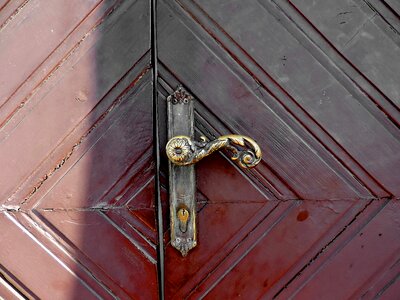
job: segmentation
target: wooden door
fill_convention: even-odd
[[[165,291],[167,299],[370,299],[375,298],[398,299],[400,292],[400,222],[400,142],[399,119],[400,89],[399,6],[396,1],[307,1],[256,0],[240,1],[186,0],[172,1],[162,0],[158,2],[157,35],[160,103],[180,83],[196,97],[196,132],[212,138],[226,133],[245,134],[257,140],[265,155],[260,165],[250,171],[242,171],[223,154],[214,155],[197,163],[197,176],[199,223],[198,246],[184,258],[167,241],[165,263]],[[162,172],[166,176],[166,160]]]
[[[399,6],[396,1],[222,0],[90,0],[86,1],[0,0],[0,220],[0,297],[7,299],[137,299],[173,299],[397,299],[400,294],[400,131],[400,91]],[[169,244],[168,187],[167,159],[163,149],[166,143],[166,98],[180,83],[195,97],[196,135],[215,137],[228,133],[244,134],[256,139],[264,153],[263,161],[253,170],[241,170],[222,151],[197,163],[198,245],[184,258]],[[156,14],[150,7],[156,3]]]
[[[152,80],[150,25],[150,1],[136,0],[110,0],[24,1],[0,1],[0,63],[1,126],[0,133],[0,188],[1,200],[0,227],[0,296],[5,299],[25,298],[38,299],[158,299],[156,246],[157,240],[154,209],[154,165],[153,161]]]

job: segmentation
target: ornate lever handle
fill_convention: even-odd
[[[254,140],[248,137],[239,135],[225,135],[209,142],[204,136],[199,142],[192,139],[194,135],[194,109],[193,98],[183,87],[178,87],[173,94],[167,98],[168,121],[168,134],[169,140],[166,146],[166,152],[169,159],[169,187],[170,209],[171,245],[180,251],[183,256],[186,256],[189,251],[197,245],[197,232],[196,228],[195,173],[194,164],[214,152],[222,148],[228,149],[231,155],[231,159],[237,161],[242,168],[250,168],[255,166],[260,162],[262,154],[260,148]]]
[[[176,136],[170,139],[166,146],[166,152],[168,157],[171,162],[177,165],[184,166],[194,164],[196,163],[205,157],[222,148],[227,148],[232,154],[231,159],[235,161],[236,159],[242,168],[250,168],[255,166],[260,162],[262,155],[261,150],[257,143],[252,139],[248,137],[240,135],[224,135],[212,141],[207,141],[205,137],[201,137],[201,141],[195,141],[187,136]],[[247,145],[251,149],[246,149]]]

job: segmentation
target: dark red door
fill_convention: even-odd
[[[211,137],[229,133],[244,134],[256,139],[263,151],[264,157],[260,165],[250,171],[242,171],[223,154],[211,156],[197,164],[199,227],[198,246],[184,258],[168,244],[165,258],[166,294],[168,299],[370,299],[375,298],[398,299],[400,294],[400,205],[398,199],[400,191],[400,89],[399,6],[396,1],[285,1],[250,0],[246,1],[196,0],[164,1],[158,4],[158,37],[160,103],[180,83],[196,97],[196,132]]]
[[[86,1],[0,0],[0,228],[0,297],[7,299],[158,299],[164,294],[166,299],[398,299],[400,294],[400,109],[400,40],[399,3],[391,0],[380,1],[186,0],[157,0],[153,17],[150,0],[90,0]],[[241,170],[222,151],[197,163],[198,245],[184,258],[169,244],[168,187],[167,159],[163,149],[167,141],[165,99],[180,83],[195,97],[196,134],[211,138],[228,133],[244,134],[256,139],[264,153],[263,161],[253,170]],[[159,244],[158,229],[163,228],[164,240]],[[154,149],[158,144],[161,161],[157,161]],[[155,99],[158,107],[158,119],[153,113]],[[157,40],[152,33],[153,24],[157,27]],[[158,221],[157,209],[164,213]],[[157,50],[157,57],[152,57],[152,50]],[[157,96],[153,91],[155,77]]]
[[[150,25],[150,1],[117,1],[111,0],[17,1],[0,1],[0,63],[0,106],[0,161],[1,226],[0,242],[1,296],[7,299],[22,297],[41,299],[158,299],[156,246],[157,242],[154,209],[154,185],[152,99],[152,81]]]

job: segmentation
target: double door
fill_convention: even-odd
[[[232,1],[186,0],[22,1],[0,1],[0,124],[0,225],[0,296],[4,298],[73,299],[158,299],[328,299],[371,298],[396,299],[399,294],[400,206],[398,200],[400,193],[400,91],[399,6],[396,1],[302,1],[264,0]],[[167,142],[167,98],[181,84],[195,99],[195,135],[212,138],[231,133],[247,135],[255,139],[263,150],[263,159],[255,169],[243,170],[229,159],[226,152],[216,153],[196,164],[196,185],[198,245],[184,257],[170,245],[168,185],[168,160],[164,149]]]

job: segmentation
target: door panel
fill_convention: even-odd
[[[172,18],[174,12],[161,2],[160,6],[159,37],[159,60],[186,86],[195,94],[208,109],[225,123],[226,128],[232,131],[251,136],[259,142],[260,146],[269,156],[268,165],[275,170],[279,180],[285,181],[295,193],[299,197],[307,199],[320,199],[321,194],[331,198],[351,198],[367,197],[371,195],[334,156],[309,133],[307,129],[285,112],[281,105],[279,110],[268,106],[268,104],[276,101],[267,91],[257,94],[257,90],[262,88],[258,82],[242,69],[233,58],[227,57],[226,53],[219,49],[219,56],[209,47],[218,47],[216,41],[206,36],[198,25],[196,33],[204,35],[197,37],[187,26],[195,28],[196,24],[185,16]],[[187,24],[183,23],[182,19],[186,20]],[[284,163],[291,160],[291,164]]]
[[[109,299],[158,298],[156,235],[154,198],[153,127],[152,104],[153,93],[152,82],[150,27],[150,1],[57,1],[50,3],[32,0],[21,4],[5,22],[0,32],[0,62],[11,67],[1,74],[2,94],[0,148],[2,169],[0,181],[1,204],[0,220],[3,233],[0,238],[0,261],[3,289],[32,298],[49,299]],[[5,4],[1,12],[7,13],[15,3],[11,2]]]
[[[400,184],[399,163],[400,143],[394,94],[400,90],[400,85],[389,85],[383,78],[396,70],[396,63],[390,70],[390,59],[383,54],[389,52],[398,58],[396,42],[392,35],[381,35],[390,29],[380,15],[366,11],[367,4],[356,1],[345,5],[295,1],[297,6],[285,1],[164,1],[158,2],[158,16],[159,99],[161,107],[167,97],[180,83],[195,96],[196,134],[211,138],[228,133],[244,134],[256,139],[263,151],[263,160],[254,170],[241,170],[222,153],[207,158],[197,163],[198,245],[184,259],[169,243],[166,231],[165,291],[167,299],[292,299],[343,299],[380,296],[388,291],[388,296],[400,291],[397,282],[400,245],[398,219],[400,208],[397,200]],[[335,39],[343,36],[338,28],[345,31],[340,14],[347,7],[373,16],[374,29],[364,26],[352,42],[369,43],[345,53],[333,46]],[[162,172],[167,173],[167,158],[163,156]],[[367,39],[371,36],[387,41],[381,44]],[[340,18],[335,27],[323,24]],[[377,58],[368,56],[371,51],[385,62],[384,66]],[[324,30],[329,31],[330,37],[323,36]],[[323,9],[324,19],[317,14]],[[390,19],[396,27],[398,19]]]
[[[303,109],[334,139],[372,176],[378,178],[381,184],[392,193],[399,193],[398,180],[387,173],[387,168],[399,169],[399,135],[395,125],[381,120],[387,118],[376,106],[373,110],[367,95],[348,87],[352,81],[344,73],[337,70],[330,70],[326,65],[332,61],[320,59],[318,50],[307,37],[294,28],[296,24],[281,24],[278,18],[284,18],[283,14],[277,14],[278,8],[266,4],[267,1],[251,1],[245,4],[231,3],[233,12],[242,11],[241,15],[233,22],[224,11],[223,2],[219,2],[218,6],[214,7],[210,1],[202,1],[201,8],[230,35],[245,52],[252,57],[259,66],[288,93],[291,98]],[[392,56],[399,57],[400,51],[395,43],[389,44],[375,39],[373,43],[377,45],[372,51],[370,45],[359,45],[356,50],[351,50],[354,54],[348,58],[366,78],[372,72],[383,82],[398,92],[398,84],[394,84],[397,67],[396,63],[387,68],[387,61],[392,61]],[[362,28],[365,36],[370,35],[390,41],[383,32],[375,32],[365,24]],[[324,20],[331,20],[335,10],[330,7],[318,7],[314,9],[319,12],[329,12],[331,17],[325,17]],[[370,41],[372,38],[359,38],[355,37],[352,42]],[[387,158],[371,164],[376,160],[376,152]],[[345,8],[339,3],[334,3],[336,10]],[[388,101],[396,101],[399,97],[394,94]],[[321,28],[333,28],[333,26],[327,26],[321,23]],[[375,55],[381,57],[381,61],[371,58]],[[384,73],[374,67],[378,64]],[[355,23],[351,28],[359,28]],[[351,123],[352,130],[347,130]],[[252,23],[252,19],[260,20]],[[344,34],[336,33],[337,37]],[[359,63],[365,64],[363,68]],[[253,36],[256,32],[259,36]],[[370,13],[374,12],[369,8]],[[390,51],[390,55],[385,54]]]

